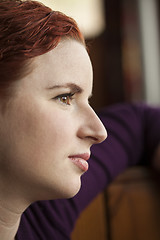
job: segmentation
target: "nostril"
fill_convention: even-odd
[[[98,137],[92,137],[91,135],[90,139],[95,143],[98,143],[99,141]]]
[[[88,136],[88,138],[90,138],[92,140],[93,144],[97,144],[102,142],[108,137],[107,132],[104,128],[104,130],[102,134],[98,134],[95,136]]]

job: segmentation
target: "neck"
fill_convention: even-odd
[[[16,232],[17,232],[20,220],[21,214],[8,208],[2,204],[0,201],[0,239],[7,240],[14,240],[15,238]]]
[[[32,203],[26,200],[26,196],[22,190],[26,188],[20,188],[18,184],[16,183],[15,179],[10,179],[10,176],[6,175],[7,176],[3,177],[4,174],[0,172],[0,240],[14,240],[19,226],[20,219],[22,214],[25,210],[25,209]]]
[[[7,240],[14,240],[19,226],[20,219],[22,214],[29,205],[27,202],[23,201],[22,198],[18,198],[19,195],[15,193],[17,192],[15,191],[10,191],[9,187],[4,189],[1,189],[0,187],[0,239]]]

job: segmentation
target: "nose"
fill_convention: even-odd
[[[107,137],[107,131],[101,121],[96,114],[93,109],[89,106],[83,114],[82,123],[79,129],[78,133],[78,137],[79,137],[82,139],[86,139],[90,141],[92,143],[90,144],[95,144],[103,142]]]

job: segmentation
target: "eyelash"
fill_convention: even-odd
[[[71,101],[73,100],[73,95],[74,97],[75,93],[70,93],[72,92],[68,93],[67,93],[56,96],[55,99],[58,100],[63,104],[67,105],[71,105]]]

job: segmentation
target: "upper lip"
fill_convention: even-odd
[[[90,153],[84,153],[80,154],[70,155],[69,158],[80,158],[87,161],[90,157]]]

